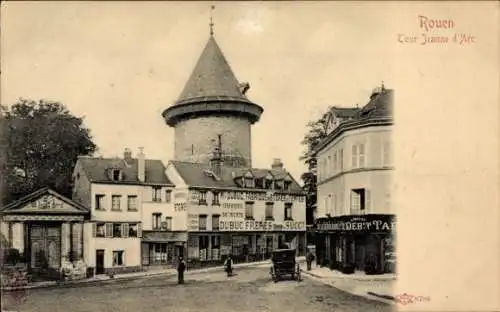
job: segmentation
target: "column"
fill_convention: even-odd
[[[24,223],[20,222],[14,222],[12,226],[12,248],[18,249],[20,253],[24,252],[25,243],[24,236]]]
[[[83,248],[84,240],[83,238],[84,234],[84,225],[83,221],[79,223],[80,230],[79,228],[80,238],[78,244],[78,255],[79,259],[84,259],[84,246]]]
[[[71,224],[71,251],[73,255],[73,261],[81,260],[83,255],[82,245],[83,223],[81,222],[75,222]]]
[[[69,258],[71,250],[71,238],[70,240],[71,232],[71,226],[69,222],[65,222],[62,224],[61,231],[61,258],[65,261],[69,261]]]

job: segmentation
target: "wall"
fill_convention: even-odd
[[[161,213],[162,222],[167,217],[174,217],[174,207],[173,200],[174,192],[172,187],[162,187],[161,192],[161,201],[158,202],[152,201],[152,187],[148,187],[144,186],[142,189],[142,215],[143,229],[148,231],[153,230],[152,217],[154,213]],[[168,203],[166,200],[166,191],[168,190],[171,192],[170,200]]]
[[[318,190],[317,217],[322,217],[329,213],[333,216],[351,214],[350,205],[350,193],[353,188],[363,188],[367,189],[369,200],[369,207],[366,207],[366,213],[390,214],[395,212],[390,200],[392,170],[391,153],[388,158],[384,157],[384,148],[390,147],[392,126],[384,127],[370,127],[353,130],[343,134],[333,141],[318,154]],[[359,150],[357,157],[358,167],[352,167],[352,145],[364,143],[365,149],[364,166],[359,168]],[[333,166],[334,152],[343,148],[343,170],[341,170],[340,158],[337,153],[337,164]],[[327,163],[330,155],[331,163]]]
[[[106,221],[128,221],[141,222],[141,203],[143,194],[141,186],[135,185],[102,184],[92,184],[91,189],[92,213],[91,220]],[[133,195],[137,196],[137,211],[127,211],[127,195]],[[121,195],[121,211],[111,211],[112,203],[112,195]],[[96,205],[96,200],[95,195],[100,194],[105,195],[105,210],[103,211],[95,209]]]
[[[217,137],[218,133],[222,135],[222,142],[224,153],[227,155],[243,156],[248,162],[247,166],[251,166],[251,126],[248,120],[244,118],[234,117],[219,117],[213,116],[211,117],[200,117],[193,119],[181,121],[175,127],[175,160],[207,163],[212,156],[212,153],[216,144]],[[192,145],[194,145],[194,150],[195,158],[192,154]]]
[[[228,199],[221,193],[219,200],[220,205],[212,205],[212,192],[208,191],[206,197],[207,205],[199,205],[197,197],[198,192],[195,190],[190,190],[189,199],[187,208],[188,215],[194,215],[207,214],[207,231],[212,231],[212,214],[220,214],[220,220],[233,221],[245,221],[245,203],[248,199]],[[274,216],[274,224],[282,225],[286,222],[284,219],[284,211],[285,203],[289,202],[293,203],[292,210],[292,214],[293,222],[303,222],[303,226],[299,229],[293,229],[290,231],[305,231],[306,212],[305,209],[305,196],[302,196],[300,201],[263,200],[250,200],[254,202],[253,209],[253,216],[255,221],[265,221],[265,206],[266,202],[272,201],[274,204],[273,212]],[[223,213],[227,212],[240,213],[244,216],[238,219],[232,218],[223,219]],[[196,229],[189,229],[189,216],[188,219],[188,228],[191,232]],[[256,229],[255,231],[262,232],[263,230]],[[243,188],[241,191],[247,193]],[[240,208],[235,208],[236,205]]]
[[[72,191],[72,200],[90,208],[92,204],[91,189],[91,184],[89,180],[79,162],[77,162],[73,171],[73,176],[74,185]]]
[[[94,244],[95,248],[93,252],[94,264],[95,266],[95,250],[100,249],[105,249],[104,264],[105,268],[113,268],[113,251],[118,250],[122,250],[125,252],[124,267],[135,267],[141,265],[141,247],[140,238],[94,238],[95,242]]]

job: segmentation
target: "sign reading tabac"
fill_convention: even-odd
[[[345,216],[330,218],[318,219],[317,228],[319,231],[336,232],[390,232],[396,229],[396,224],[393,215],[365,215],[363,216]]]

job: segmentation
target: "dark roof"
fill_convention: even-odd
[[[116,184],[150,184],[173,185],[166,175],[166,168],[161,160],[145,159],[145,182],[140,182],[138,179],[138,161],[136,157],[127,162],[122,158],[95,158],[82,156],[78,158],[78,160],[87,176],[91,182],[100,182]],[[110,169],[120,169],[123,173],[123,180],[119,181],[113,181],[109,178],[108,171]]]
[[[192,102],[215,101],[228,100],[251,103],[240,89],[239,83],[224,55],[213,37],[210,37],[191,74],[184,88],[175,104],[184,104]]]
[[[335,107],[336,106],[332,107],[330,112],[334,115],[341,118],[352,118],[356,117],[360,109],[358,108],[351,108]]]
[[[86,214],[90,212],[90,211],[87,207],[64,196],[47,187],[44,187],[21,198],[8,204],[1,208],[0,212],[13,212],[17,209],[37,199],[46,194],[51,195],[55,197],[76,209],[76,211],[70,213],[75,213]],[[43,213],[49,213],[53,212],[58,213],[63,213],[66,211],[51,211],[47,210]]]
[[[386,89],[382,87],[372,94],[368,103],[358,111],[355,117],[342,122],[319,143],[315,147],[312,153],[314,155],[321,150],[343,132],[370,126],[381,126],[392,125],[393,121],[393,100],[394,90],[390,89]]]
[[[266,176],[270,173],[276,179],[282,179],[289,178],[291,182],[290,189],[287,191],[280,191],[278,192],[303,193],[303,190],[295,180],[287,171],[278,169],[241,168],[235,168],[226,166],[222,166],[221,171],[221,176],[216,179],[205,172],[212,169],[206,164],[188,162],[174,161],[169,162],[174,166],[180,175],[188,186],[194,186],[212,188],[241,188],[234,181],[237,176],[244,176],[249,170],[255,178],[262,178]]]
[[[373,95],[368,103],[363,107],[359,113],[359,117],[358,118],[362,119],[376,117],[392,117],[393,111],[393,93],[394,93],[392,89],[383,89],[377,93]]]

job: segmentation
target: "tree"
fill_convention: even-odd
[[[71,197],[72,185],[72,171],[77,159],[78,155],[92,155],[97,149],[90,134],[90,130],[83,125],[83,117],[74,117],[62,103],[41,100],[38,102],[30,100],[21,99],[10,107],[2,107],[1,111],[2,131],[2,144],[5,149],[3,172],[4,192],[2,198],[4,203],[12,201],[43,187],[49,187],[66,196]]]
[[[313,220],[313,208],[317,201],[316,191],[317,173],[317,160],[312,154],[317,145],[327,136],[327,131],[328,113],[331,108],[329,107],[326,113],[323,114],[318,120],[309,122],[307,124],[308,131],[300,143],[306,147],[299,160],[304,161],[309,170],[301,175],[301,179],[303,182],[303,188],[306,193],[306,223],[311,224]]]

